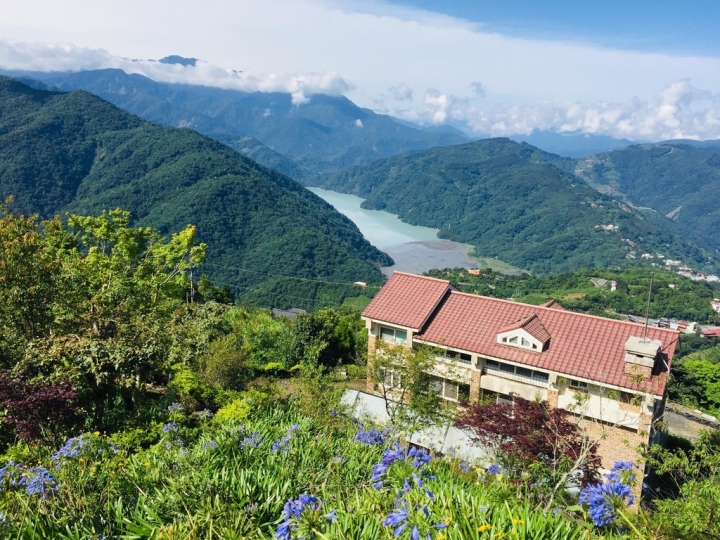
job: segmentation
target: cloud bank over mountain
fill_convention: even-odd
[[[434,124],[450,122],[464,124],[470,131],[494,136],[529,135],[535,130],[546,130],[561,133],[584,133],[636,140],[691,139],[711,139],[720,138],[720,94],[696,88],[687,79],[670,83],[649,101],[636,98],[625,103],[542,102],[522,105],[497,105],[483,111],[466,98],[441,93],[435,88],[428,89],[424,96],[423,107],[412,109],[405,108],[394,112],[404,119],[427,124]]]
[[[151,60],[130,59],[115,56],[103,49],[95,49],[68,44],[56,45],[37,43],[22,43],[0,40],[0,67],[10,70],[53,71],[74,71],[105,68],[117,68],[129,73],[141,74],[159,82],[203,85],[252,92],[279,92],[290,93],[296,106],[307,103],[311,95],[319,93],[337,96],[345,94],[354,87],[335,72],[283,74],[264,74],[221,68],[202,60],[197,60],[189,65]]]
[[[0,36],[10,41],[0,42],[0,67],[7,69],[84,69],[116,67],[164,82],[182,82],[251,91],[280,91],[292,93],[295,104],[302,105],[315,93],[345,95],[361,106],[427,125],[449,123],[477,134],[526,134],[536,130],[591,133],[642,140],[674,137],[719,138],[720,57],[615,49],[588,43],[505,35],[478,24],[430,11],[393,5],[388,1],[363,0],[219,0],[201,5],[187,0],[179,0],[168,10],[168,2],[69,0],[61,4],[47,0],[28,0],[11,5],[0,22]],[[168,65],[133,58],[160,58],[172,53],[204,59],[193,66]]]

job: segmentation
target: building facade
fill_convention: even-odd
[[[567,311],[554,301],[538,306],[459,292],[447,281],[397,271],[363,312],[368,332],[368,352],[371,359],[379,340],[399,346],[430,345],[437,351],[432,375],[438,395],[450,401],[489,399],[511,403],[515,395],[531,400],[539,399],[572,413],[590,436],[598,441],[604,468],[610,469],[616,460],[638,460],[636,449],[640,443],[658,442],[662,436],[661,421],[664,410],[667,381],[679,333],[670,329],[652,328],[645,329],[642,325]],[[376,378],[369,366],[367,392],[376,393]]]

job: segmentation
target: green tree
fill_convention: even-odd
[[[424,346],[415,349],[378,341],[377,349],[368,362],[369,376],[384,399],[386,412],[390,422],[396,430],[411,434],[439,423],[449,417],[443,405],[443,401],[436,389],[432,372],[436,369],[435,350]],[[453,369],[448,366],[448,376]]]
[[[114,210],[95,217],[68,215],[67,227],[58,219],[43,222],[9,213],[5,207],[0,227],[5,245],[13,248],[1,250],[0,281],[10,285],[4,292],[2,316],[3,340],[11,343],[12,368],[38,381],[70,381],[75,387],[79,402],[91,417],[90,423],[97,429],[106,426],[106,411],[114,411],[112,422],[121,421],[126,411],[134,411],[152,385],[165,384],[169,369],[169,353],[173,340],[174,314],[183,304],[184,293],[188,285],[187,270],[202,263],[206,246],[195,243],[195,228],[191,226],[165,239],[150,228],[131,228],[129,212]],[[25,267],[25,275],[18,270]]]

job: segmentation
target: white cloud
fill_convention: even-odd
[[[117,67],[169,82],[188,82],[249,90],[290,92],[296,105],[305,102],[315,91],[346,95],[359,105],[421,122],[463,122],[479,132],[506,134],[536,129],[570,130],[651,138],[674,134],[704,138],[719,136],[717,94],[720,90],[720,58],[666,54],[604,48],[584,43],[513,37],[487,31],[482,26],[427,11],[395,6],[383,0],[216,0],[207,3],[190,0],[64,0],[27,0],[5,3],[0,24],[0,36],[15,42],[0,44],[0,66],[21,69],[83,69]],[[193,69],[127,60],[131,58],[160,58],[172,53],[206,59]],[[16,42],[71,43],[77,45],[23,45]],[[214,66],[242,69],[242,74]]]
[[[105,68],[119,68],[128,73],[141,74],[159,82],[195,84],[254,92],[285,92],[291,94],[293,104],[300,105],[308,102],[311,94],[343,95],[352,89],[353,85],[334,72],[278,75],[274,74],[264,74],[220,68],[200,59],[193,66],[161,63],[155,60],[140,60],[117,57],[105,50],[79,47],[72,45],[50,45],[39,43],[22,43],[0,40],[0,67],[10,70],[71,71]]]
[[[687,80],[679,80],[670,84],[650,100],[633,99],[625,103],[598,102],[591,104],[576,102],[542,102],[520,105],[497,105],[487,110],[480,110],[467,99],[441,93],[433,88],[427,89],[422,107],[400,111],[401,116],[407,119],[428,123],[462,122],[475,133],[502,136],[517,134],[530,134],[534,130],[547,130],[562,133],[584,133],[640,140],[656,140],[682,138],[701,139],[720,139],[720,94],[696,88]]]
[[[401,84],[387,89],[390,93],[393,98],[397,101],[412,101],[413,95],[413,89],[409,87],[406,83],[401,83]]]
[[[358,127],[362,128],[363,126],[363,121],[362,123],[361,119],[356,119],[354,123],[355,126]]]

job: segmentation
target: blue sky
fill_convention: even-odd
[[[720,139],[720,41],[715,26],[720,19],[720,2],[677,1],[499,0],[237,0],[62,0],[0,0],[0,69],[72,70],[114,67],[167,82],[183,82],[252,91],[284,91],[292,94],[297,107],[307,103],[315,92],[346,96],[360,106],[426,125],[451,124],[481,136],[527,135],[538,129],[560,133],[584,133],[639,140],[682,138]],[[198,66],[185,68],[150,61],[172,54],[200,58]]]
[[[709,0],[541,0],[497,0],[493,1],[473,0],[397,0],[391,3],[433,11],[487,25],[486,29],[509,35],[557,40],[561,39],[588,42],[607,47],[682,54],[716,55],[720,53],[720,40],[718,36],[720,20],[720,2]]]

